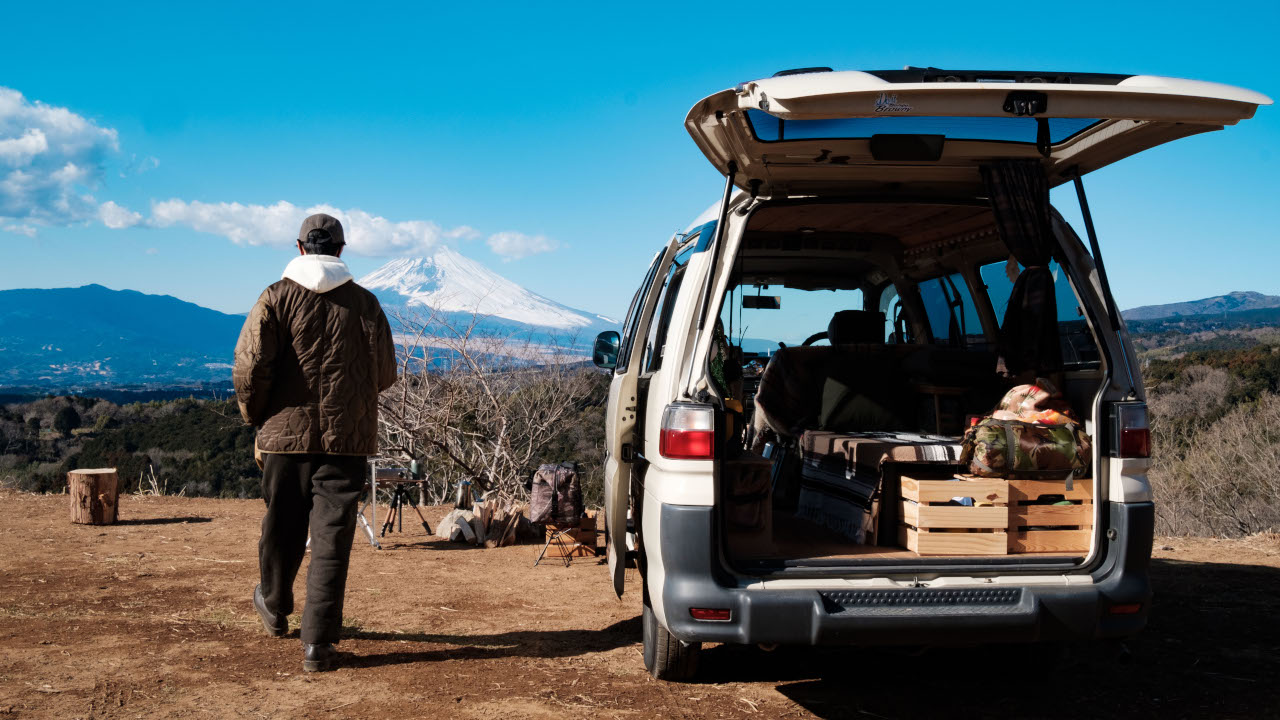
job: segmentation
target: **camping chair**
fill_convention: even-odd
[[[555,523],[557,524],[547,524],[547,536],[545,544],[534,563],[534,567],[538,566],[554,543],[565,566],[569,568],[574,551],[579,547],[587,548],[570,532],[579,528],[581,524],[569,525]]]

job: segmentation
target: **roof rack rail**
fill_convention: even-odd
[[[947,70],[931,67],[924,68],[909,66],[901,70],[866,71],[870,74],[892,83],[949,82],[992,82],[1115,85],[1133,75],[1119,74],[1019,71],[985,70]]]

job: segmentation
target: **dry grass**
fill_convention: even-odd
[[[1150,477],[1157,504],[1157,533],[1171,535],[1194,535],[1238,537],[1280,530],[1280,395],[1267,395],[1254,404],[1237,406],[1212,422],[1200,421],[1222,402],[1217,378],[1204,377],[1183,398],[1153,398],[1153,453],[1157,460]]]

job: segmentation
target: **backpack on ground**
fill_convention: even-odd
[[[583,501],[580,481],[575,462],[541,464],[533,477],[530,492],[530,521],[534,523],[555,524],[576,524],[583,514]]]

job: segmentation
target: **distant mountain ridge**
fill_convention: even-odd
[[[1122,316],[1127,320],[1152,320],[1182,316],[1194,316],[1213,315],[1274,308],[1280,308],[1280,296],[1270,296],[1250,291],[1237,291],[1223,295],[1191,301],[1159,305],[1142,306],[1123,311]]]
[[[167,384],[224,380],[229,377],[234,346],[245,318],[213,310],[169,296],[146,294],[132,290],[114,290],[93,284],[75,288],[0,290],[0,385],[144,384]]]
[[[114,290],[94,284],[76,288],[0,290],[0,387],[58,388],[136,385],[154,387],[227,382],[230,378],[235,344],[246,315],[223,313],[166,295],[151,295],[132,290]],[[525,336],[540,344],[571,342],[584,359],[591,340],[602,329],[617,329],[618,321],[566,306],[528,290],[451,249],[442,248],[429,257],[394,260],[357,281],[376,294],[394,325],[397,314],[428,316],[432,307],[436,318],[464,327],[476,317],[478,331]]]

